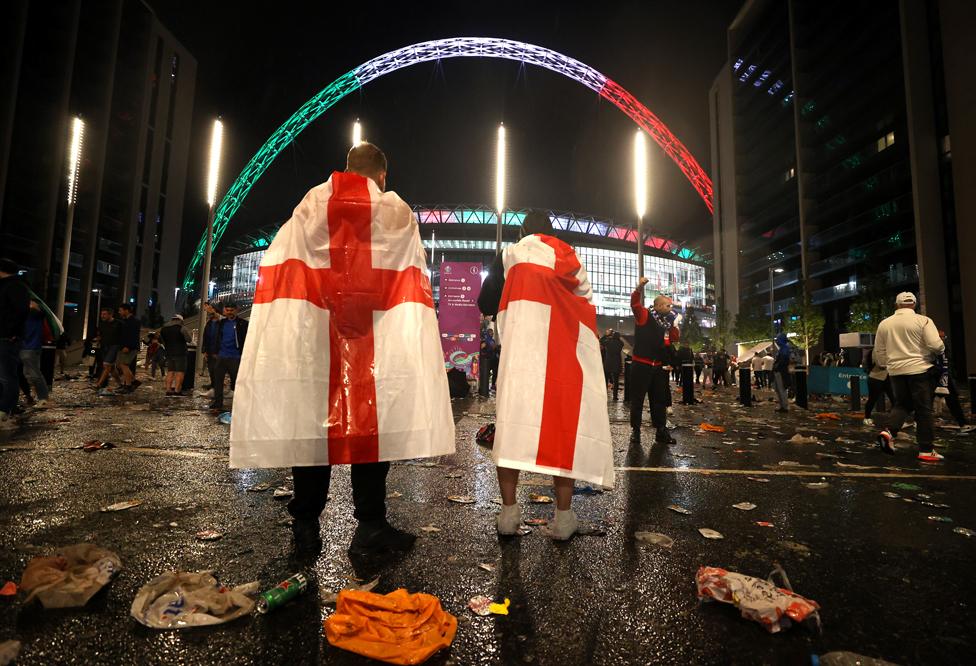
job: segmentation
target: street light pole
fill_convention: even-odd
[[[496,208],[498,212],[498,216],[496,226],[496,256],[501,253],[503,217],[504,213],[506,188],[506,134],[503,122],[499,126],[497,134],[496,151]]]
[[[90,315],[89,311],[90,307],[90,301],[87,297],[85,300],[86,304],[86,309],[83,322],[82,334],[83,338],[90,338],[89,327]],[[100,315],[102,288],[93,288],[90,293],[97,293],[96,313]]]
[[[768,276],[770,312],[770,318],[772,334],[775,338],[776,333],[774,307],[774,273],[782,273],[784,269],[780,268],[773,268],[771,265],[768,269]]]
[[[204,313],[204,307],[209,295],[213,237],[213,228],[216,200],[216,192],[218,182],[223,130],[222,123],[219,118],[214,121],[209,159],[207,196],[208,210],[206,245],[203,272],[200,288],[200,297],[197,351],[195,370],[198,374],[202,374],[204,351],[203,345],[206,320]]]
[[[648,194],[647,180],[648,174],[647,152],[644,133],[639,129],[634,136],[634,179],[635,209],[637,221],[637,248],[638,278],[644,277],[644,262],[643,258],[644,250],[642,219],[646,213]]]
[[[78,117],[74,117],[72,124],[72,136],[70,148],[67,195],[67,213],[65,225],[65,234],[62,241],[63,249],[57,303],[57,317],[63,324],[69,266],[72,233],[81,157],[83,144],[84,122]]]

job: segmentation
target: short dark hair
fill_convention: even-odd
[[[100,309],[100,312],[107,312],[111,313],[115,310],[114,309],[113,307],[107,305],[103,305]]]
[[[13,260],[3,257],[5,258],[0,258],[0,272],[11,274],[18,274],[18,266]]]
[[[382,173],[386,173],[388,165],[387,159],[383,151],[373,144],[367,142],[363,142],[351,148],[347,155],[346,171],[375,179]]]
[[[553,235],[553,228],[548,214],[538,210],[530,210],[525,216],[521,226],[525,235],[538,234],[544,234]]]
[[[229,301],[224,303],[220,306],[223,308],[238,308],[237,302]]]
[[[129,312],[133,312],[135,308],[133,304],[126,302],[122,302],[118,307],[125,310]]]

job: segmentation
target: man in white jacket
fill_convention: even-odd
[[[933,403],[935,382],[931,372],[934,359],[943,352],[944,346],[934,322],[928,317],[915,313],[916,301],[915,294],[904,292],[896,296],[896,313],[880,322],[876,335],[874,351],[874,363],[888,371],[895,397],[895,403],[888,420],[888,427],[880,432],[877,439],[879,447],[888,454],[895,454],[893,440],[903,425],[910,411],[914,410],[919,448],[918,460],[925,462],[939,462],[944,458],[933,449],[934,433]]]

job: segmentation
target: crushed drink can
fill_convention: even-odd
[[[297,573],[283,581],[273,588],[261,593],[256,603],[256,609],[258,613],[265,614],[285,604],[303,593],[307,587],[307,579],[303,574]]]

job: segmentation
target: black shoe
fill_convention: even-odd
[[[671,435],[667,428],[659,428],[656,430],[655,443],[665,444],[668,445],[678,443]]]
[[[639,445],[641,441],[640,429],[634,428],[632,432],[629,440],[631,445]]]
[[[357,554],[376,553],[388,551],[405,551],[410,549],[416,540],[416,536],[394,527],[384,520],[378,521],[360,522],[356,530],[349,551]]]
[[[291,526],[294,538],[296,552],[304,554],[316,554],[321,552],[322,544],[319,521],[316,519],[294,519]]]
[[[223,404],[211,403],[209,405],[209,409],[212,410],[223,410]]]
[[[142,382],[140,380],[136,380],[134,379],[130,386],[131,386],[131,390],[134,390],[140,386]]]

